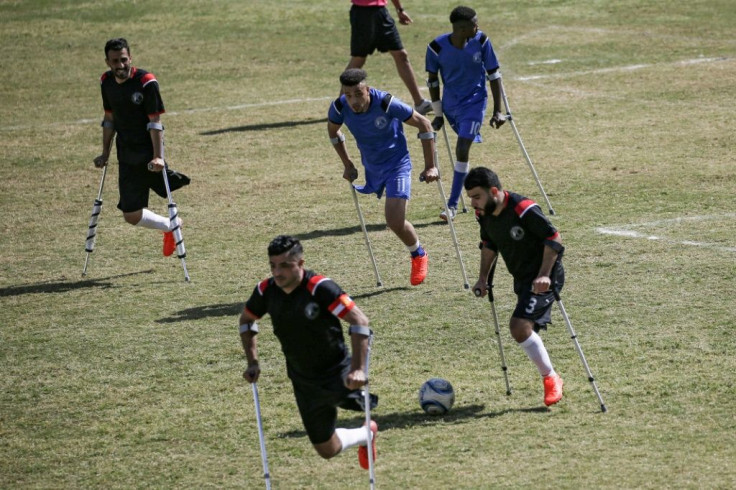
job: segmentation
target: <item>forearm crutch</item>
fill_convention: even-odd
[[[369,388],[369,372],[373,335],[372,330],[369,335],[366,357],[365,371],[366,381],[363,389],[365,416],[365,426],[368,433],[367,446],[368,444],[367,450],[369,466],[369,477],[370,489],[374,490],[375,486],[375,470],[373,457],[372,442],[373,434],[371,430],[371,404]]]
[[[544,190],[541,182],[533,164],[526,150],[514,121],[505,91],[502,79],[498,78],[500,92],[506,111],[506,118],[509,122],[522,153],[531,171],[539,190],[544,198],[548,207],[550,215],[555,215],[555,213],[548,197]]]
[[[376,260],[371,246],[362,211],[358,200],[357,193],[353,184],[349,183],[360,223],[364,236],[365,241],[373,267],[376,280],[377,287],[382,287],[382,281],[378,271]]]
[[[447,148],[448,152],[448,158],[449,158],[448,162],[453,162],[453,157],[450,145],[450,141],[446,129],[445,124],[442,125],[442,130]],[[460,194],[460,202],[462,205],[462,212],[467,213],[468,211],[464,199],[462,191]]]
[[[466,273],[454,226],[447,201],[445,192],[442,185],[440,168],[439,166],[436,131],[435,133],[435,138],[434,159],[435,167],[437,168],[439,177],[437,180],[438,189],[448,218],[447,222],[449,226],[451,236],[454,246],[464,282],[463,285],[465,289],[469,289],[469,284]],[[424,181],[423,177],[420,176],[420,181]]]
[[[600,404],[601,411],[605,413],[607,409],[596,384],[595,380],[584,355],[579,343],[575,332],[559,295],[559,288],[555,285],[553,285],[553,293],[565,322],[567,326],[568,331],[585,370],[594,392]]]
[[[495,269],[497,262],[497,256],[493,263],[487,278],[487,292],[489,301],[491,305],[491,309],[495,330],[501,362],[501,368],[504,376],[506,387],[506,394],[510,396],[512,392],[510,386],[507,367],[500,332],[498,318],[495,306],[493,294],[493,280]],[[475,290],[475,295],[479,297],[482,292],[478,289]]]
[[[190,282],[190,277],[187,268],[185,259],[186,255],[186,251],[184,243],[180,224],[177,223],[178,213],[177,207],[173,200],[170,188],[167,174],[168,170],[168,166],[165,162],[162,174],[168,200],[168,210],[170,223],[175,225],[173,229],[169,230],[174,234],[177,255],[180,259],[184,272],[186,282]]]
[[[265,484],[267,490],[271,490],[270,474],[268,466],[267,454],[265,444],[265,440],[261,415],[257,385],[255,382],[251,384],[252,387],[255,409],[258,429],[260,448],[262,463],[263,467]]]
[[[102,195],[107,169],[107,164],[103,168],[97,197],[94,201],[91,216],[89,221],[88,230],[85,246],[86,256],[83,269],[82,276],[86,276],[87,267],[90,255],[94,250],[96,237],[96,230],[103,203],[102,199]]]

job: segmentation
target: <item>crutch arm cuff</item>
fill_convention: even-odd
[[[565,247],[560,243],[556,241],[549,239],[545,239],[544,244],[553,250],[559,254],[557,255],[562,255],[565,249]]]
[[[435,139],[435,133],[431,131],[427,132],[424,132],[418,133],[418,138],[421,140],[431,140]]]
[[[488,81],[491,81],[501,79],[502,77],[500,70],[496,69],[495,71],[488,73],[487,73],[486,77]]]
[[[241,324],[239,327],[239,333],[242,334],[248,332],[252,332],[256,335],[259,331],[259,328],[256,322],[248,322]]]
[[[154,122],[152,121],[147,124],[147,130],[150,130],[163,131],[164,129],[163,125],[159,122]]]
[[[334,146],[340,143],[345,141],[345,135],[341,133],[337,133],[336,137],[330,139],[331,144]]]
[[[105,119],[104,118],[101,122],[101,127],[109,129],[114,129],[114,124],[112,121]]]
[[[372,330],[367,326],[359,325],[350,325],[348,332],[350,334],[356,333],[360,335],[363,335],[369,337],[373,334]]]

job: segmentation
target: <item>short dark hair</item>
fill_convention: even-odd
[[[468,22],[473,22],[476,17],[476,12],[472,8],[464,6],[459,6],[452,10],[450,17],[450,22],[453,24],[457,22],[467,21]]]
[[[489,189],[495,187],[500,190],[502,189],[500,180],[497,174],[491,170],[485,167],[475,167],[467,175],[464,182],[464,187],[466,191],[476,187],[480,187],[485,189]]]
[[[126,49],[129,55],[130,53],[130,49],[127,40],[124,38],[114,38],[107,41],[105,45],[105,56],[107,60],[109,51],[120,51]]]
[[[366,80],[367,74],[364,70],[357,68],[349,68],[344,71],[340,76],[340,81],[343,86],[353,87],[358,85],[362,82]]]
[[[279,235],[271,241],[268,247],[268,253],[269,257],[283,254],[288,252],[289,256],[301,255],[303,252],[302,246],[299,240],[289,235]]]

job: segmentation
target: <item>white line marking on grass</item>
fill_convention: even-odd
[[[698,58],[667,63],[645,64],[627,65],[629,66],[603,68],[599,69],[564,73],[554,74],[533,75],[529,76],[517,77],[515,79],[521,81],[526,81],[546,79],[550,79],[567,78],[577,76],[581,76],[593,74],[602,74],[618,72],[634,71],[657,66],[674,65],[689,65],[703,63],[708,63],[724,61],[729,61],[732,59],[725,57],[717,57],[713,58]]]
[[[720,57],[698,58],[667,63],[630,65],[626,66],[605,68],[593,70],[554,74],[536,75],[521,77],[509,77],[510,80],[527,81],[555,78],[564,78],[592,74],[601,74],[626,71],[632,71],[656,66],[679,65],[688,65],[700,63],[708,63],[726,61],[732,61],[734,58]],[[165,116],[173,116],[206,112],[239,110],[243,109],[291,104],[299,104],[307,102],[318,102],[334,99],[332,95],[323,97],[282,100],[273,100],[268,102],[254,103],[248,103],[226,106],[218,106],[188,109],[177,111],[167,112]],[[0,127],[0,131],[10,131],[61,126],[98,123],[101,118],[86,118],[68,122],[58,122],[42,124],[30,124]],[[548,60],[551,62],[556,60]]]
[[[630,224],[612,228],[602,227],[595,228],[595,231],[601,234],[633,238],[637,238],[689,246],[694,246],[730,252],[736,252],[736,247],[729,247],[706,242],[702,242],[690,240],[676,240],[665,238],[647,233],[631,230],[631,228],[648,228],[658,226],[676,224],[687,222],[700,222],[704,221],[728,218],[736,218],[736,213],[727,213],[716,215],[705,215],[685,217],[680,217],[635,224]]]

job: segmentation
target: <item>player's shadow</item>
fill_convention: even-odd
[[[156,320],[156,323],[164,324],[167,323],[174,323],[189,320],[196,320],[214,317],[234,317],[242,314],[244,302],[238,302],[236,303],[229,303],[210,305],[206,305],[184,309],[169,317]]]
[[[493,412],[483,413],[485,405],[474,404],[466,406],[456,406],[448,413],[444,415],[429,415],[419,410],[408,412],[396,412],[388,414],[382,414],[377,410],[371,415],[377,422],[381,430],[411,428],[425,425],[432,425],[437,423],[448,424],[462,423],[469,418],[482,418],[486,417],[493,418],[501,416],[507,413],[546,413],[550,411],[548,407],[532,407],[513,409],[506,409]],[[350,419],[342,419],[337,423],[350,427],[362,425],[365,421],[365,415],[357,416]],[[306,436],[306,432],[302,430],[296,430],[277,434],[282,438],[297,438]]]
[[[325,237],[334,237],[351,235],[362,232],[360,225],[335,229],[319,230],[315,230],[305,233],[295,234],[295,237],[302,241],[313,239],[317,239]],[[388,226],[384,223],[379,223],[377,224],[366,224],[366,229],[368,232],[389,231]],[[419,229],[446,223],[442,221],[438,222],[422,223],[414,223],[413,225],[415,229]]]
[[[72,282],[66,281],[45,282],[0,288],[0,297],[9,296],[18,296],[27,294],[48,293],[64,293],[70,291],[88,288],[96,288],[107,289],[115,287],[111,280],[132,275],[153,273],[153,269],[148,270],[123,274],[97,279],[86,279]]]
[[[326,118],[322,119],[299,121],[288,121],[273,123],[248,125],[225,128],[201,132],[200,135],[208,136],[234,132],[262,131],[265,130],[283,128],[289,128],[298,126],[324,123],[328,122]]]

